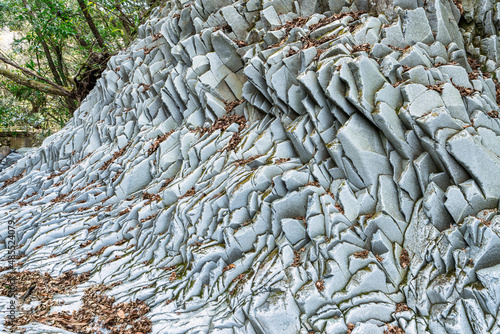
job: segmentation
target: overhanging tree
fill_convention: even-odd
[[[19,99],[25,99],[29,94],[16,94],[19,86],[54,97],[48,100],[60,107],[62,101],[65,111],[61,110],[61,114],[74,111],[80,102],[95,84],[98,76],[104,70],[109,57],[133,39],[138,27],[149,8],[148,2],[132,0],[97,0],[93,2],[86,0],[0,0],[0,26],[17,32],[21,37],[16,39],[12,50],[7,54],[0,54],[0,76],[5,79],[0,89],[11,91]]]

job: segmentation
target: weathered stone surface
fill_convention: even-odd
[[[18,249],[26,254],[20,269],[45,270],[54,275],[70,270],[90,271],[93,283],[124,282],[107,293],[121,302],[142,299],[151,307],[152,333],[309,333],[372,333],[397,331],[396,325],[407,333],[498,332],[499,224],[500,127],[495,82],[479,71],[472,74],[466,53],[481,52],[482,69],[496,70],[499,54],[494,20],[499,10],[489,1],[462,1],[465,19],[492,36],[475,46],[468,28],[461,32],[458,25],[461,15],[453,1],[387,1],[374,5],[367,1],[198,1],[169,2],[139,29],[137,42],[111,59],[109,68],[63,130],[46,139],[41,147],[28,152],[8,154],[0,164],[0,228],[0,240],[6,240],[9,221],[15,221]],[[54,329],[34,323],[24,326],[29,333],[47,333]],[[366,9],[366,14],[348,14],[321,21],[330,15]],[[9,250],[0,242],[0,259],[4,259]],[[82,296],[76,293],[71,302],[78,303]],[[52,312],[65,309],[55,305]]]
[[[463,165],[478,183],[486,196],[492,198],[499,198],[500,194],[500,180],[494,176],[500,171],[500,158],[480,144],[477,139],[468,132],[464,130],[449,139],[447,144],[449,152]]]
[[[1,147],[0,150],[0,171],[10,166],[21,159],[23,156],[23,151],[26,151],[24,150],[12,150],[8,147]]]

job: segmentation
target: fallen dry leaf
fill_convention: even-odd
[[[117,313],[118,317],[121,317],[119,318],[124,319],[125,317],[125,312],[124,314],[123,310],[119,310]]]

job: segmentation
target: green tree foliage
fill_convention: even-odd
[[[120,0],[0,0],[0,27],[16,33],[16,37],[11,50],[0,52],[0,126],[21,125],[38,128],[61,126],[67,121],[80,102],[95,84],[96,79],[104,69],[110,56],[118,51],[133,40],[138,27],[146,17],[149,9],[156,4],[155,1]]]

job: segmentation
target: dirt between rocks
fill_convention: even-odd
[[[99,169],[100,170],[106,170],[109,166],[112,163],[122,155],[123,155],[126,150],[131,144],[132,143],[128,143],[128,144],[118,151],[113,154],[112,158],[105,162]]]
[[[247,122],[244,116],[232,115],[226,115],[217,119],[211,126],[207,127],[198,127],[192,131],[203,135],[207,133],[211,134],[217,130],[225,131],[231,124],[235,123],[239,124],[239,132],[245,128]]]
[[[0,296],[10,296],[14,293],[20,304],[28,304],[33,301],[41,302],[29,311],[23,312],[13,320],[7,319],[4,324],[17,333],[23,333],[23,329],[19,327],[32,322],[37,322],[75,332],[89,334],[109,333],[114,334],[145,334],[151,332],[151,321],[144,315],[150,310],[143,301],[135,301],[128,303],[116,303],[113,297],[106,296],[104,292],[115,286],[120,284],[120,282],[108,286],[100,284],[91,286],[84,291],[81,307],[71,313],[66,311],[50,313],[51,307],[64,304],[64,301],[57,301],[53,299],[54,295],[69,295],[77,285],[87,282],[91,274],[87,273],[78,274],[68,271],[57,277],[53,277],[48,274],[37,271],[8,272],[0,277]],[[12,289],[12,282],[15,282],[16,289]]]
[[[151,146],[148,151],[148,156],[152,154],[157,150],[161,143],[165,141],[174,131],[173,129],[168,132],[162,135],[159,135],[156,140],[155,140]]]
[[[13,177],[4,181],[3,180],[3,184],[0,188],[0,190],[2,190],[8,186],[16,182],[21,179],[24,175],[24,172],[19,175]]]

